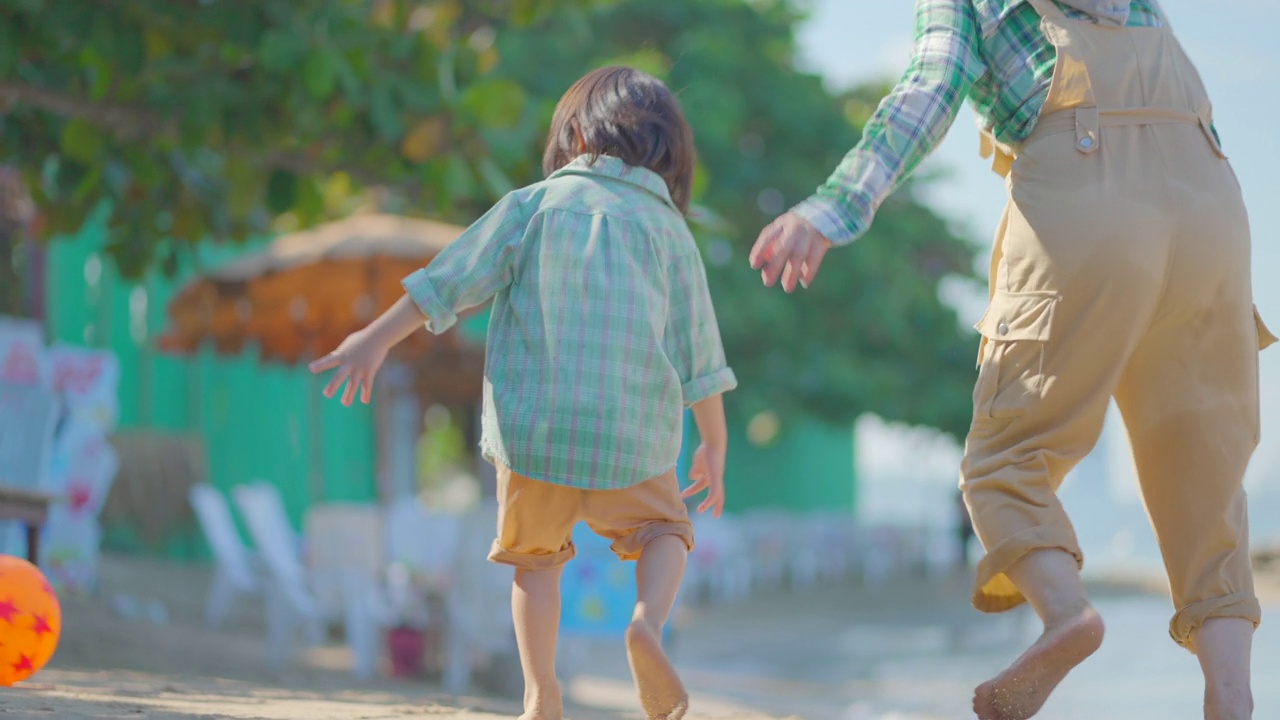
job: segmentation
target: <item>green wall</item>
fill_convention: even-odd
[[[102,224],[91,221],[78,235],[54,239],[48,251],[46,320],[50,340],[112,349],[120,359],[120,429],[154,429],[198,433],[205,441],[210,482],[224,491],[249,480],[269,480],[279,486],[292,520],[298,526],[308,504],[316,499],[365,501],[377,498],[373,414],[368,406],[345,407],[319,398],[320,385],[305,368],[260,363],[251,350],[234,357],[218,357],[208,349],[189,359],[166,356],[152,349],[151,342],[165,327],[165,306],[182,281],[191,276],[194,267],[183,268],[173,280],[154,273],[139,284],[123,281],[101,252],[104,234]],[[198,557],[204,552],[196,527],[173,539],[163,553],[172,557]],[[104,545],[113,550],[141,550],[128,527],[106,527]],[[243,252],[243,247],[201,247],[196,262],[208,266]],[[94,276],[95,257],[101,270]]]

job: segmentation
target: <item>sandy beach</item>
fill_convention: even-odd
[[[732,605],[694,608],[681,619],[672,652],[692,693],[690,720],[715,718],[837,720],[972,720],[966,702],[973,686],[1010,661],[1037,631],[1033,617],[1024,612],[985,617],[967,607],[967,577],[907,578],[881,588],[837,587],[797,593],[777,592]],[[64,596],[64,630],[59,650],[50,666],[28,683],[0,692],[0,716],[19,718],[233,718],[239,720],[365,720],[387,718],[510,718],[519,714],[519,703],[479,688],[475,696],[451,697],[426,680],[355,680],[347,670],[350,656],[339,640],[307,652],[289,669],[273,673],[266,665],[259,600],[247,599],[224,631],[210,631],[201,623],[209,569],[110,557],[104,562],[101,589],[92,597]],[[1067,680],[1043,713],[1050,720],[1094,720],[1104,708],[1123,708],[1127,720],[1195,720],[1199,682],[1193,657],[1171,645],[1163,631],[1168,609],[1157,583],[1146,587],[1098,585],[1093,593],[1110,625],[1104,650]],[[571,700],[567,716],[581,720],[639,718],[620,641],[576,642],[566,637],[561,646],[573,659],[566,687]],[[1265,621],[1256,646],[1255,677],[1280,670],[1280,646],[1268,640],[1272,629]],[[159,600],[168,615],[161,624],[133,616],[125,596],[144,608],[143,601]],[[1258,684],[1258,718],[1280,708],[1280,691]],[[1280,597],[1274,579],[1261,579],[1268,608]]]

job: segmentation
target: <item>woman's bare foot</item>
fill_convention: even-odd
[[[627,629],[625,637],[628,658],[637,687],[643,709],[650,720],[681,720],[688,706],[688,697],[684,687],[663,649],[659,636],[640,620],[634,620]]]
[[[1053,627],[1048,627],[1038,640],[1003,673],[976,688],[973,703],[973,710],[980,720],[1026,720],[1034,716],[1042,707],[1051,693],[1070,671],[1098,649],[1103,639],[1104,627],[1102,619],[1092,607],[1088,607],[1079,614]]]

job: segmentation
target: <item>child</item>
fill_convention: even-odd
[[[725,358],[699,252],[685,222],[694,162],[693,134],[672,94],[660,81],[630,68],[607,67],[588,74],[567,91],[555,110],[544,159],[547,180],[508,194],[426,267],[405,278],[406,298],[310,367],[314,373],[337,368],[324,393],[330,398],[346,382],[342,402],[348,406],[359,392],[367,404],[373,379],[389,349],[423,323],[436,334],[454,325],[457,312],[494,298],[486,356],[482,451],[498,467],[498,531],[489,560],[514,566],[513,614],[526,687],[523,720],[560,720],[564,711],[555,673],[561,569],[574,555],[571,530],[580,519],[609,540],[620,559],[637,561],[638,600],[626,637],[627,653],[645,713],[651,718],[680,718],[687,708],[687,694],[661,646],[662,630],[677,594],[694,534],[683,499],[707,490],[698,512],[724,509],[723,471],[727,440],[721,395],[737,385]],[[675,475],[684,406],[691,406],[702,441],[693,458],[692,485],[682,493]]]

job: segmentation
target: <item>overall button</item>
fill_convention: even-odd
[[[1079,140],[1079,146],[1083,149],[1088,150],[1094,148],[1094,140],[1090,137],[1084,137]]]

